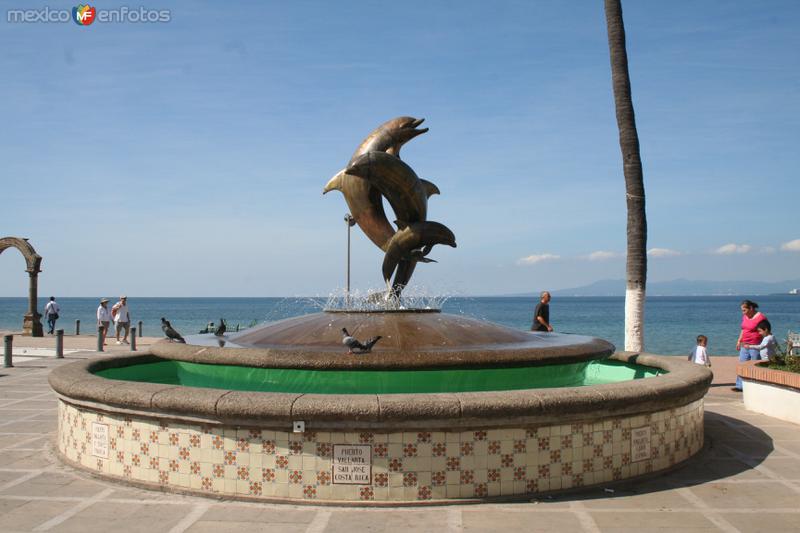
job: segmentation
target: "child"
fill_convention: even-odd
[[[707,353],[707,349],[706,349],[708,340],[705,335],[698,335],[696,339],[697,344],[695,348],[691,353],[689,357],[689,360],[695,363],[704,365],[709,367],[711,366],[710,359]]]
[[[765,319],[757,324],[756,329],[758,333],[762,336],[762,340],[760,344],[756,345],[745,344],[745,348],[754,348],[760,350],[760,360],[770,360],[775,358],[777,343],[771,332],[771,323]]]

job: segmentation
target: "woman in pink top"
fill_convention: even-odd
[[[737,341],[736,348],[739,352],[739,361],[744,362],[750,360],[760,360],[759,349],[745,347],[748,345],[761,343],[762,337],[756,328],[759,323],[767,318],[762,313],[758,312],[758,304],[749,300],[745,300],[741,302],[742,319],[740,336]],[[742,391],[742,383],[741,378],[737,376],[736,385],[734,390]]]

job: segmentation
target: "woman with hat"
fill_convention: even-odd
[[[112,318],[111,313],[107,305],[109,301],[106,297],[100,300],[100,304],[97,310],[97,325],[102,328],[101,334],[102,338],[102,344],[106,346],[106,338]]]

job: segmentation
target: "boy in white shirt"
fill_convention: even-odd
[[[762,340],[760,344],[756,345],[744,345],[748,348],[760,349],[760,360],[767,360],[774,359],[776,354],[777,342],[771,332],[771,323],[765,319],[758,323],[756,327],[757,332],[762,336]]]
[[[691,353],[689,357],[689,360],[695,363],[704,365],[709,367],[711,366],[710,359],[707,353],[707,344],[708,340],[705,335],[698,335],[696,339],[697,345]]]

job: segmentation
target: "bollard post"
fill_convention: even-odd
[[[99,352],[103,352],[103,327],[101,324],[99,327],[98,325],[97,338],[97,351]]]
[[[13,339],[13,335],[4,335],[4,367],[9,368],[13,367],[12,361]]]
[[[139,337],[141,338],[143,335],[143,323],[140,319],[140,321],[138,321],[138,325]]]
[[[64,358],[63,351],[63,342],[64,330],[59,328],[56,332],[56,358]]]
[[[80,335],[80,319],[76,319],[75,324],[75,334],[76,336]]]
[[[136,326],[131,328],[130,349],[132,351],[136,351],[136,336],[137,330]]]

